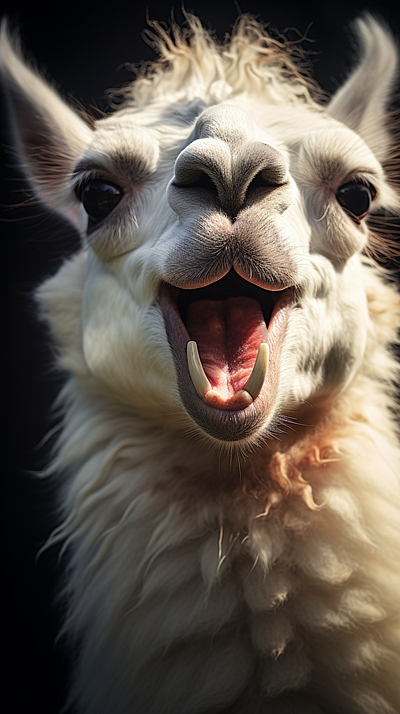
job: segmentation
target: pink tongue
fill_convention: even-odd
[[[204,370],[212,386],[220,395],[222,400],[227,400],[244,387],[249,379],[261,342],[266,341],[267,329],[260,305],[255,299],[247,297],[234,297],[224,300],[199,300],[190,304],[187,315],[187,328],[191,339],[196,341]]]

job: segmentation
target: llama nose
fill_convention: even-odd
[[[179,215],[206,203],[224,211],[233,221],[244,207],[260,202],[281,213],[287,209],[294,199],[289,176],[288,166],[284,157],[277,149],[256,139],[254,125],[249,115],[236,107],[223,105],[206,110],[197,121],[195,129],[195,138],[181,153],[176,160],[174,178],[169,187],[168,198],[171,206]]]

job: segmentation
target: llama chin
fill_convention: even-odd
[[[252,17],[242,16],[223,45],[218,44],[193,16],[187,15],[187,29],[153,27],[160,59],[126,88],[120,108],[95,122],[86,123],[27,62],[3,23],[0,68],[7,96],[13,138],[33,191],[46,208],[66,218],[81,234],[83,248],[37,290],[38,307],[57,348],[57,363],[69,376],[59,400],[64,405],[63,424],[51,477],[63,479],[60,491],[63,519],[48,545],[63,542],[69,560],[64,594],[66,614],[63,632],[75,664],[66,708],[81,714],[354,714],[399,714],[400,628],[400,452],[395,422],[393,384],[399,371],[391,350],[399,323],[400,301],[395,287],[370,256],[375,244],[384,254],[387,230],[373,231],[373,223],[399,211],[400,199],[386,165],[394,160],[388,107],[399,58],[392,34],[368,14],[356,22],[360,61],[328,104],[321,102],[314,82],[297,67],[289,46],[278,42]]]

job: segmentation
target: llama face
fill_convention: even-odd
[[[85,293],[83,332],[85,358],[93,374],[132,402],[161,399],[167,405],[175,397],[178,409],[184,409],[204,433],[220,441],[246,441],[272,432],[292,406],[344,387],[360,366],[366,342],[366,299],[360,282],[358,258],[353,257],[368,237],[363,215],[385,190],[381,167],[371,151],[353,132],[323,114],[311,117],[312,130],[293,138],[293,125],[299,121],[297,110],[278,110],[258,126],[239,102],[212,106],[201,112],[173,141],[168,136],[168,125],[156,131],[138,126],[136,117],[123,116],[123,128],[112,118],[101,123],[98,137],[73,169],[75,192],[82,201],[82,185],[97,195],[105,184],[120,192],[107,216],[94,225],[80,206],[82,228],[94,248]],[[135,375],[144,345],[156,366],[157,388],[153,389],[154,374],[143,374],[127,390],[126,374]],[[361,203],[359,218],[339,203],[341,189],[350,186]],[[116,331],[114,314],[129,314],[129,324]],[[117,383],[115,365],[120,362],[120,348],[127,357]],[[111,313],[107,306],[111,291],[121,306]],[[109,134],[114,147],[105,151]],[[150,336],[146,326],[155,326]]]
[[[92,131],[14,56],[10,65],[18,68],[18,80],[40,105],[37,114],[51,125],[43,157],[36,149],[43,127],[34,127],[22,111],[17,118],[29,158],[30,178],[42,200],[76,224],[87,247],[87,267],[82,299],[82,351],[91,375],[128,406],[157,421],[164,412],[180,427],[217,442],[249,444],[273,435],[305,401],[317,404],[320,399],[344,389],[359,370],[364,357],[368,322],[359,255],[368,240],[367,216],[373,209],[392,206],[398,201],[387,184],[378,156],[387,139],[384,130],[372,131],[370,96],[382,80],[357,99],[358,121],[354,124],[352,79],[326,110],[285,87],[277,95],[266,82],[250,91],[225,78],[200,89],[193,77],[184,97],[178,87],[158,86],[146,101],[128,101],[111,117],[98,121]],[[364,32],[383,32],[380,28],[365,24]],[[362,70],[370,83],[371,64]]]

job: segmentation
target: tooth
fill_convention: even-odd
[[[189,341],[187,344],[187,357],[189,370],[192,381],[199,396],[203,398],[207,392],[211,390],[211,386],[204,371],[200,358],[196,341]]]
[[[252,372],[248,381],[243,389],[249,393],[255,400],[261,390],[267,372],[269,357],[269,349],[267,343],[261,343]]]

